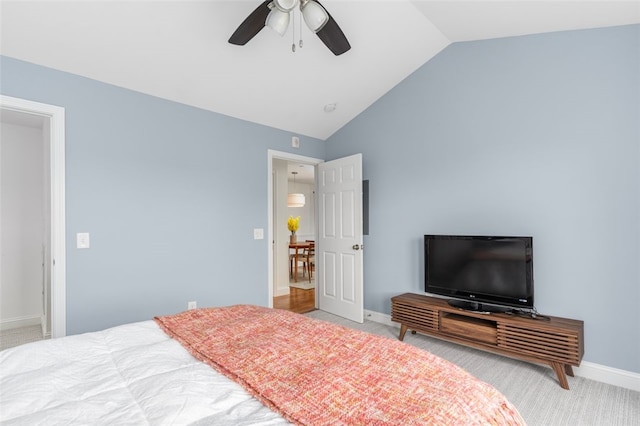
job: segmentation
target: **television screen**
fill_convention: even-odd
[[[481,304],[488,304],[527,308],[533,308],[533,276],[532,237],[472,236],[434,235],[425,235],[425,292],[474,302],[472,305],[451,303],[466,309],[489,310]]]

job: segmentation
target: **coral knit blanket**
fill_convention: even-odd
[[[515,407],[493,387],[475,378],[457,366],[430,353],[400,341],[309,318],[299,314],[256,306],[238,305],[228,307],[191,310],[176,315],[156,317],[156,321],[165,332],[178,341],[194,356],[240,384],[256,398],[291,422],[306,425],[517,425],[525,424]]]

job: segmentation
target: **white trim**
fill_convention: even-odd
[[[0,331],[3,331],[11,329],[31,326],[40,325],[41,321],[40,316],[36,315],[37,316],[26,316],[7,319],[0,321]]]
[[[303,156],[295,154],[268,149],[267,186],[267,240],[268,262],[268,302],[267,306],[273,308],[273,299],[274,295],[273,286],[273,242],[274,241],[273,218],[273,159],[280,159],[302,163],[316,165],[325,161],[317,158]],[[316,298],[316,308],[317,306],[317,296]],[[317,293],[317,285],[316,290]]]
[[[395,322],[391,322],[391,317],[390,315],[377,312],[364,309],[364,319],[368,320],[383,324],[388,326],[392,326],[400,329],[400,324]]]
[[[621,387],[640,392],[640,374],[607,366],[585,361],[583,361],[580,367],[574,367],[573,369],[576,376]]]
[[[628,371],[606,366],[586,361],[582,361],[580,367],[573,367],[574,375],[580,377],[612,385],[621,387],[635,391],[640,391],[640,374]],[[390,315],[373,311],[365,310],[365,319],[382,324],[399,328],[401,324],[391,321]]]
[[[47,318],[46,314],[44,314],[40,316],[39,324],[41,327],[41,331],[43,336],[47,334],[48,333],[47,328]]]
[[[0,107],[18,112],[43,116],[50,119],[51,186],[51,263],[50,268],[52,272],[51,289],[51,316],[52,320],[51,333],[54,338],[66,336],[66,248],[65,237],[66,233],[65,192],[65,108],[8,96],[0,95]]]

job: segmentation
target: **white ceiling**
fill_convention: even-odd
[[[640,23],[640,1],[545,0],[525,1],[509,0],[495,1],[321,0],[347,36],[353,49],[340,56],[334,56],[314,34],[303,28],[304,47],[293,54],[291,30],[282,39],[267,27],[245,46],[230,45],[227,40],[244,18],[260,4],[261,0],[192,0],[172,1],[130,0],[126,1],[102,0],[0,0],[0,54],[80,75],[130,89],[298,134],[326,139],[452,42],[564,30]],[[323,112],[324,105],[336,103],[335,112]]]
[[[294,181],[292,172],[297,172],[295,179],[295,183],[315,184],[315,166],[311,164],[306,164],[289,161],[287,164],[288,181],[293,184]]]

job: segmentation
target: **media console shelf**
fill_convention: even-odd
[[[417,294],[406,293],[392,298],[392,320],[401,324],[399,340],[403,340],[407,330],[410,330],[467,346],[531,362],[547,364],[554,370],[562,388],[569,389],[566,375],[573,376],[572,366],[579,366],[584,352],[583,335],[584,321],[548,316],[548,320],[536,319],[503,313],[487,314],[461,310],[450,306],[445,300]]]

